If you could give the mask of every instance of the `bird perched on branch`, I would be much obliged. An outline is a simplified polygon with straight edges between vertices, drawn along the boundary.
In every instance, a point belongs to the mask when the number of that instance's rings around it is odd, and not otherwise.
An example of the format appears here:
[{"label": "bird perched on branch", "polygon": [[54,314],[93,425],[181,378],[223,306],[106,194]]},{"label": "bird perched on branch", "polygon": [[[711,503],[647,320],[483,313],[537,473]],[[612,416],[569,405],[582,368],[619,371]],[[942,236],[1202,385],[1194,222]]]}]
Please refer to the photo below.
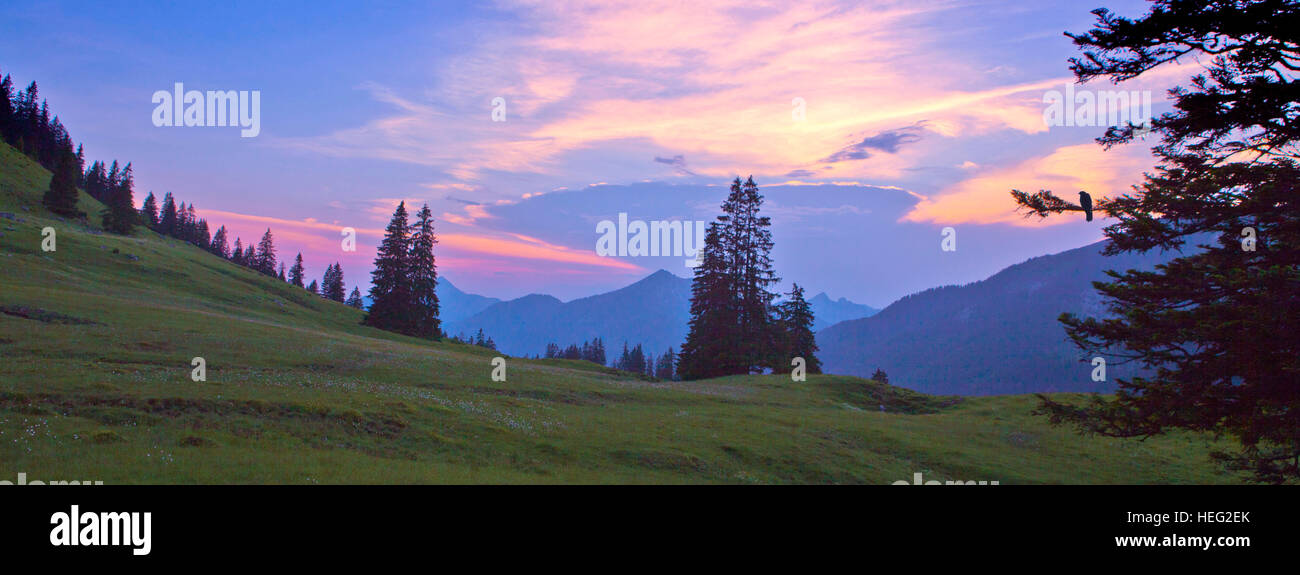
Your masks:
[{"label": "bird perched on branch", "polygon": [[[1024,210],[1026,217],[1037,215],[1041,218],[1045,218],[1048,214],[1069,211],[1081,211],[1085,213],[1087,221],[1093,221],[1094,203],[1088,192],[1079,191],[1080,204],[1076,205],[1057,196],[1050,191],[1044,190],[1031,194],[1015,189],[1011,193],[1018,203],[1017,211]],[[1095,208],[1104,210],[1107,206],[1106,199],[1099,200]]]}]

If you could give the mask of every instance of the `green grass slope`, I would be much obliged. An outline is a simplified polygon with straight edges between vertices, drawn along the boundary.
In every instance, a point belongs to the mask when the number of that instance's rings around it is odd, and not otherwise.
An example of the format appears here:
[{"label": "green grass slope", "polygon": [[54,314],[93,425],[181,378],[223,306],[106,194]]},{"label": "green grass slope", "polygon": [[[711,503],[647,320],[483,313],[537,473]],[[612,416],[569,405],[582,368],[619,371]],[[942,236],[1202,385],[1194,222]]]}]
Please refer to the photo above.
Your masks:
[{"label": "green grass slope", "polygon": [[[799,384],[780,377],[754,376],[685,383],[637,380],[582,362],[508,360],[508,381],[491,381],[491,352],[470,346],[415,340],[360,326],[361,313],[144,230],[125,238],[52,216],[39,205],[50,174],[12,149],[0,143],[0,211],[13,214],[0,224],[0,479],[76,480],[112,483],[440,483],[444,482],[721,483],[887,483],[923,473],[926,479],[993,480],[1012,483],[1216,483],[1241,481],[1208,462],[1209,440],[1187,434],[1143,442],[1080,437],[1029,415],[1035,400],[1017,396],[964,399],[930,397],[852,377],[814,376]],[[41,251],[41,228],[57,229],[57,252]],[[191,381],[191,359],[206,359],[207,382]],[[98,223],[99,205],[85,197],[81,206]]]}]

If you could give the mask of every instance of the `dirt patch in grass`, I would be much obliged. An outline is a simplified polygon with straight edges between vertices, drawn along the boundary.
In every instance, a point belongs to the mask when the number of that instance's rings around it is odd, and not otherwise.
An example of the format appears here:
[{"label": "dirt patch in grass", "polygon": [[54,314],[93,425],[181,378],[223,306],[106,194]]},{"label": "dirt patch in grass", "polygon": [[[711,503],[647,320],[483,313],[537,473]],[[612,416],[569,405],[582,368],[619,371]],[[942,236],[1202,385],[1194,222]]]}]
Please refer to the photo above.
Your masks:
[{"label": "dirt patch in grass", "polygon": [[1,305],[0,312],[6,315],[48,323],[76,325],[103,325],[98,322],[75,317],[34,307],[19,305]]}]

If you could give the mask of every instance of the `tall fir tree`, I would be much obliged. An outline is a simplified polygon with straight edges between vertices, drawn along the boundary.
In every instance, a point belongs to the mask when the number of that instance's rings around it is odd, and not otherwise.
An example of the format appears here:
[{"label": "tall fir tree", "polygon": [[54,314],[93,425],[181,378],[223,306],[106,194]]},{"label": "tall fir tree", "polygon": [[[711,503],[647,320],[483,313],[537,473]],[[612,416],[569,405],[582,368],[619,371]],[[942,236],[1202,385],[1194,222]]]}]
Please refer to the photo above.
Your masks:
[{"label": "tall fir tree", "polygon": [[234,264],[245,265],[244,258],[244,253],[241,239],[237,237],[231,253],[230,259]]},{"label": "tall fir tree", "polygon": [[328,266],[322,283],[322,295],[328,299],[342,303],[345,299],[346,294],[343,274],[340,264],[336,262],[335,264]]},{"label": "tall fir tree", "polygon": [[688,335],[679,353],[677,373],[681,379],[688,380],[709,378],[746,372],[737,341],[739,335],[737,305],[733,297],[731,272],[722,246],[723,224],[716,221],[710,223],[706,230],[704,245],[699,254],[699,263],[694,270]]},{"label": "tall fir tree", "polygon": [[[1094,209],[1115,220],[1104,228],[1107,255],[1201,245],[1152,271],[1111,272],[1109,281],[1094,283],[1109,308],[1106,319],[1061,316],[1068,335],[1085,356],[1139,362],[1146,374],[1118,380],[1114,397],[1096,398],[1084,407],[1043,397],[1041,407],[1053,423],[1072,423],[1085,433],[1144,438],[1181,430],[1207,432],[1235,439],[1236,450],[1216,453],[1216,458],[1265,482],[1300,480],[1300,239],[1300,157],[1298,137],[1300,46],[1295,24],[1300,18],[1300,3],[1268,0],[1229,2],[1158,0],[1147,14],[1133,20],[1099,9],[1094,30],[1070,35],[1084,54],[1070,61],[1076,80],[1126,81],[1200,57],[1208,69],[1171,93],[1172,110],[1142,126],[1131,124],[1110,128],[1098,141],[1109,148],[1155,133],[1157,165],[1131,193],[1094,202]],[[1019,207],[1041,217],[1082,209],[1046,190],[1032,194],[1012,191]]]},{"label": "tall fir tree", "polygon": [[224,258],[229,258],[230,250],[228,242],[228,232],[223,224],[215,233],[210,244],[209,251],[218,256]]},{"label": "tall fir tree", "polygon": [[148,228],[152,230],[157,230],[159,223],[159,207],[155,196],[151,191],[146,198],[141,209],[142,220],[141,223]]},{"label": "tall fir tree", "polygon": [[138,218],[138,212],[135,207],[133,197],[133,178],[131,165],[129,162],[116,179],[110,178],[113,184],[109,192],[110,196],[106,207],[102,214],[105,229],[113,233],[125,235],[130,235]]},{"label": "tall fir tree", "polygon": [[775,349],[781,350],[772,359],[772,370],[778,373],[788,373],[792,370],[792,358],[804,358],[806,373],[813,374],[821,373],[821,361],[814,355],[818,349],[812,327],[815,320],[811,307],[804,297],[804,291],[798,284],[794,284],[786,300],[777,305],[778,317],[776,324],[778,328],[778,344]]},{"label": "tall fir tree", "polygon": [[274,244],[274,237],[269,227],[259,242],[257,248],[256,254],[253,259],[253,268],[267,275],[274,276],[277,264],[276,255],[276,250]]},{"label": "tall fir tree", "polygon": [[0,139],[11,144],[14,142],[13,134],[14,116],[14,110],[12,102],[13,94],[13,85],[11,77],[5,73],[0,79]]},{"label": "tall fir tree", "polygon": [[437,276],[435,257],[433,251],[436,240],[431,210],[426,203],[416,215],[416,220],[412,228],[410,262],[410,278],[413,302],[413,335],[428,338],[438,338],[441,334],[439,300],[436,292]]},{"label": "tall fir tree", "polygon": [[412,296],[413,292],[410,273],[411,266],[410,262],[411,242],[407,211],[402,201],[394,212],[377,252],[369,293],[372,303],[362,323],[378,328],[401,333],[412,333]]},{"label": "tall fir tree", "polygon": [[778,334],[772,315],[772,302],[776,295],[768,288],[777,281],[770,254],[773,246],[769,218],[760,214],[763,198],[751,176],[743,183],[736,177],[722,206],[722,212],[706,231],[705,244],[693,281],[690,332],[679,357],[678,374],[684,379],[689,379],[751,373],[770,367],[772,353]]},{"label": "tall fir tree", "polygon": [[[175,235],[178,221],[177,210],[176,204],[171,192],[166,192],[160,209],[159,222],[156,231],[164,235],[171,236]],[[242,252],[240,256],[242,260]]]},{"label": "tall fir tree", "polygon": [[289,281],[294,285],[300,287],[304,287],[304,275],[305,269],[303,262],[302,254],[298,253],[292,266],[289,271]]},{"label": "tall fir tree", "polygon": [[49,187],[45,193],[42,202],[48,210],[56,214],[69,217],[79,217],[84,214],[77,209],[78,197],[78,191],[76,185],[79,173],[76,166],[75,157],[70,154],[64,154],[62,160],[52,176]]}]

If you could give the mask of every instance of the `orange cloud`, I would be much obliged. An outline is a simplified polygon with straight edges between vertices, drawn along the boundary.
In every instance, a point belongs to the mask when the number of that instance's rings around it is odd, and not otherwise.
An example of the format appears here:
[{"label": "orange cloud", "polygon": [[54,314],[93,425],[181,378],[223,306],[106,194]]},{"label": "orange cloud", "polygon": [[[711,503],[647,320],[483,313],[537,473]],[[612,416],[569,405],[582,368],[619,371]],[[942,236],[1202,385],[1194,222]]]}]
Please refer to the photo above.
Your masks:
[{"label": "orange cloud", "polygon": [[[503,234],[508,237],[494,237],[461,233],[440,233],[438,238],[440,250],[462,259],[470,254],[549,262],[556,262],[631,271],[641,268],[624,260],[599,256],[592,250],[578,250],[549,243],[533,238],[516,234]],[[256,241],[269,226],[277,238],[315,249],[319,253],[340,253],[341,231],[345,226],[308,220],[292,220],[216,210],[202,210],[203,217],[226,225],[231,234],[231,243],[238,236]],[[385,232],[383,228],[354,228],[358,235],[373,238],[375,245]],[[365,247],[359,240],[358,253]],[[373,244],[366,251],[373,254]]]},{"label": "orange cloud", "polygon": [[1082,190],[1097,198],[1125,193],[1131,185],[1138,183],[1144,171],[1154,165],[1148,148],[1141,146],[1127,146],[1106,151],[1095,142],[1059,148],[1047,156],[1030,159],[1012,167],[990,170],[960,182],[931,197],[925,196],[901,221],[928,222],[943,224],[973,223],[980,224],[1005,223],[1019,225],[1054,225],[1072,221],[1064,217],[1047,218],[1041,221],[1037,218],[1025,218],[1017,212],[1009,193],[1013,188],[1029,192],[1047,188],[1068,199],[1073,199],[1075,193]]}]

